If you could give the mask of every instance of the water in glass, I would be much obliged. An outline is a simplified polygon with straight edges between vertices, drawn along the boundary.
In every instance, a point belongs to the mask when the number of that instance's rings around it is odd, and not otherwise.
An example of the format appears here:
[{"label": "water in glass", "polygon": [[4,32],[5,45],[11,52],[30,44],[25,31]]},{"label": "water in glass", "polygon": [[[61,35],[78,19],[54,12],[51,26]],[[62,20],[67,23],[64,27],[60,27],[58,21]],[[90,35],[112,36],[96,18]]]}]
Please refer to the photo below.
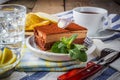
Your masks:
[{"label": "water in glass", "polygon": [[1,5],[0,8],[0,47],[1,51],[4,47],[6,47],[10,49],[15,53],[20,53],[22,47],[24,42],[24,30],[25,20],[26,8],[24,6],[18,5]]}]

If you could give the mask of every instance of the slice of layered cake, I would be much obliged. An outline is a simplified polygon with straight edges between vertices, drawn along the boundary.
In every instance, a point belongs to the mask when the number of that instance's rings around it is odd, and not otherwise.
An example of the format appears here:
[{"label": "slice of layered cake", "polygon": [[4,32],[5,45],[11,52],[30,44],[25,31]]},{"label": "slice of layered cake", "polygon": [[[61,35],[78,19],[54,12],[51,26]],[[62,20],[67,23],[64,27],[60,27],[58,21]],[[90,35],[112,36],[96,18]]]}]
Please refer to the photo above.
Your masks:
[{"label": "slice of layered cake", "polygon": [[59,41],[61,37],[69,37],[74,34],[78,34],[77,38],[74,42],[74,43],[81,44],[83,43],[87,33],[87,29],[74,23],[70,23],[65,29],[61,28],[58,27],[57,24],[54,23],[40,27],[39,26],[34,28],[34,33],[35,41],[38,47],[43,50],[49,50],[54,42]]}]

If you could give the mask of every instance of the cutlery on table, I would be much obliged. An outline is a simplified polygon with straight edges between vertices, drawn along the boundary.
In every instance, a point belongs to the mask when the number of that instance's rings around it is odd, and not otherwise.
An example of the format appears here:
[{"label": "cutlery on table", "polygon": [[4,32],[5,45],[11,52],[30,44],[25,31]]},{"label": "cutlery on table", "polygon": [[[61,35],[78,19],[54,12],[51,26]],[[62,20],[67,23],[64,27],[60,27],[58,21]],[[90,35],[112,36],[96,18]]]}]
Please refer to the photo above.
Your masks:
[{"label": "cutlery on table", "polygon": [[[79,68],[73,69],[62,75],[58,77],[58,80],[83,80],[91,76],[103,68],[107,65],[112,62],[117,58],[120,56],[118,56],[120,52],[107,48],[106,48],[103,50],[101,51],[108,54],[96,61],[92,61],[88,62],[86,67],[84,68]],[[108,53],[109,51],[109,55]]]}]

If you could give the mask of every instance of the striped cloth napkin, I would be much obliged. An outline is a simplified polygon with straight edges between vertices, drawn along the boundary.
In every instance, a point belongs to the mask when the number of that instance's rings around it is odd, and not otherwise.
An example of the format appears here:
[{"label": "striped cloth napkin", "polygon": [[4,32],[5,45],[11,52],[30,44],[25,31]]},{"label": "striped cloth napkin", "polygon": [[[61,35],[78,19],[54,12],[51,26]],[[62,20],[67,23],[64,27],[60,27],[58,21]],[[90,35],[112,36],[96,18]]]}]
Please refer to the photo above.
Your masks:
[{"label": "striped cloth napkin", "polygon": [[79,62],[72,60],[74,61],[60,61],[54,62],[56,61],[50,61],[42,59],[34,55],[35,54],[31,52],[28,48],[24,48],[23,52],[23,56],[20,62],[16,67],[16,70],[21,71],[66,71],[74,68],[78,68],[83,67],[87,64],[82,62],[81,63],[77,63]]}]

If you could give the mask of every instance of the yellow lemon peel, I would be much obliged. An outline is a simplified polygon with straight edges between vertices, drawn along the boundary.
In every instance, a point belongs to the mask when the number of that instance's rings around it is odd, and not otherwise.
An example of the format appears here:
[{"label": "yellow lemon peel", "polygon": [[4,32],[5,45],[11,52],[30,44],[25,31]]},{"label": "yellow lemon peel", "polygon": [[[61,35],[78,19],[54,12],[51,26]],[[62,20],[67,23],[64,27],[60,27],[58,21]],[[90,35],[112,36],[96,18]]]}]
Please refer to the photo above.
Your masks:
[{"label": "yellow lemon peel", "polygon": [[34,27],[38,26],[42,27],[41,26],[50,24],[51,23],[57,23],[58,22],[58,18],[49,14],[41,12],[37,12],[39,13],[28,13],[26,16],[26,21],[25,30],[28,31],[33,31],[34,29]]},{"label": "yellow lemon peel", "polygon": [[50,21],[43,21],[39,23],[37,23],[28,27],[26,27],[26,30],[30,31],[28,30],[34,30],[34,27],[40,26],[39,27],[50,24]]},{"label": "yellow lemon peel", "polygon": [[1,64],[2,52],[0,49],[0,64]]},{"label": "yellow lemon peel", "polygon": [[1,56],[0,67],[1,67],[14,63],[17,59],[17,57],[15,53],[11,53],[13,52],[9,49],[8,48],[4,48],[3,52]]},{"label": "yellow lemon peel", "polygon": [[36,15],[45,20],[48,20],[54,23],[57,23],[58,22],[58,18],[55,16],[42,12],[38,12],[34,14],[36,14]]},{"label": "yellow lemon peel", "polygon": [[26,27],[28,27],[35,24],[40,22],[43,21],[45,20],[41,18],[38,17],[40,16],[38,16],[33,13],[28,13],[26,16]]}]

